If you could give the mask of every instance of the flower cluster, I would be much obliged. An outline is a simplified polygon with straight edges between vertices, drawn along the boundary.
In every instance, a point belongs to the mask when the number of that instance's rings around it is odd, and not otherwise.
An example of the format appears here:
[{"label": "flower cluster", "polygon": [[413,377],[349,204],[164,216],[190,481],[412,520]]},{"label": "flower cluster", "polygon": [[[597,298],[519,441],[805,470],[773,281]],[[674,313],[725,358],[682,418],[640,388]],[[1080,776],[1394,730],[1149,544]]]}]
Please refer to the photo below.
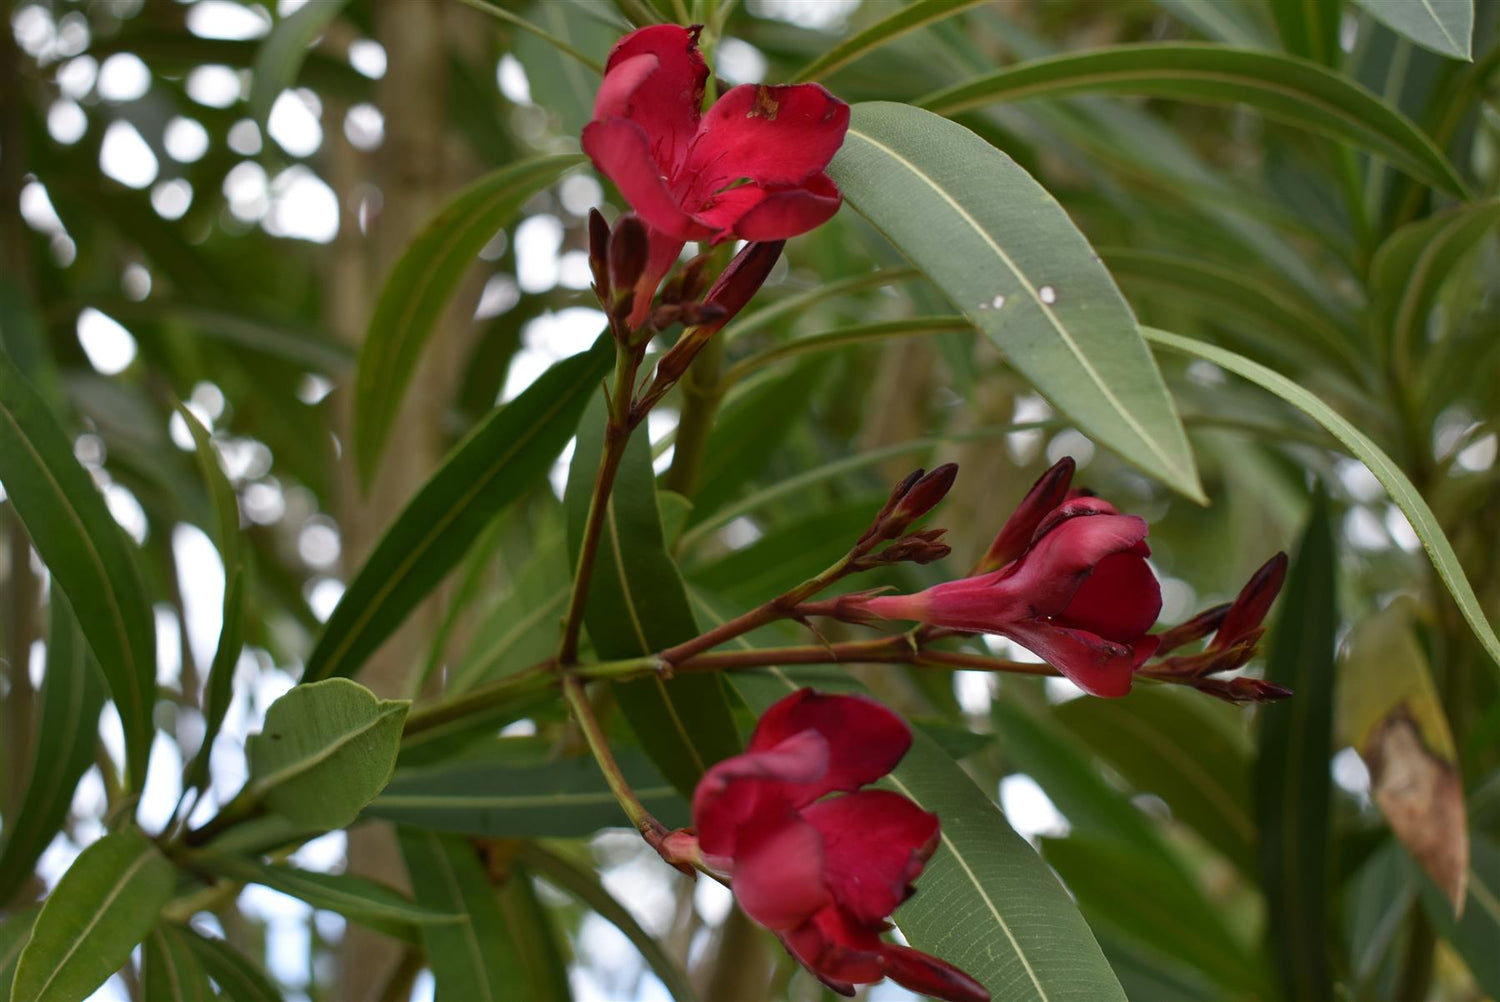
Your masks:
[{"label": "flower cluster", "polygon": [[733,892],[747,915],[775,933],[793,956],[833,991],[852,996],[856,986],[889,978],[915,991],[955,1002],[986,1002],[990,993],[966,974],[936,957],[881,939],[891,913],[914,892],[913,884],[939,843],[939,819],[897,792],[864,788],[893,770],[913,740],[906,722],[882,705],[857,696],[820,694],[805,688],[775,703],[760,719],[745,753],[719,762],[705,773],[692,798],[696,834],[679,833],[667,839],[675,855],[730,878]]}]

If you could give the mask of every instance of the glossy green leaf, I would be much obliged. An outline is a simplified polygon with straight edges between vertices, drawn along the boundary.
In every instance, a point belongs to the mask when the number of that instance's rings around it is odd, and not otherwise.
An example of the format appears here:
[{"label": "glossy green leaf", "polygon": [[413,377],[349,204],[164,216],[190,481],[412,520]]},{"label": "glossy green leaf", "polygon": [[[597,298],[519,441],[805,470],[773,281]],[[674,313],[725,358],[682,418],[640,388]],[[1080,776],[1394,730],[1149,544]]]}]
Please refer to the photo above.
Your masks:
[{"label": "glossy green leaf", "polygon": [[1318,396],[1277,372],[1243,357],[1208,344],[1156,329],[1142,328],[1149,342],[1173,351],[1208,360],[1263,387],[1306,414],[1336,438],[1371,471],[1409,521],[1463,615],[1480,642],[1500,670],[1500,639],[1486,618],[1481,605],[1434,513],[1405,474],[1363,431],[1328,406]]},{"label": "glossy green leaf", "polygon": [[558,643],[558,625],[565,611],[571,588],[561,533],[544,537],[537,545],[529,561],[516,573],[513,586],[497,603],[484,609],[467,652],[449,671],[446,692],[454,693],[536,663],[552,655]]},{"label": "glossy green leaf", "polygon": [[281,994],[263,971],[223,940],[189,933],[189,941],[207,972],[218,986],[223,997],[230,1002],[282,1002]]},{"label": "glossy green leaf", "polygon": [[194,933],[172,922],[159,922],[143,942],[142,997],[145,1002],[202,1002],[213,997],[207,973],[191,943]]},{"label": "glossy green leaf", "polygon": [[53,588],[49,602],[51,620],[47,648],[47,658],[30,769],[19,803],[3,832],[5,838],[0,855],[0,902],[11,899],[65,820],[79,779],[93,762],[98,740],[99,716],[107,693],[103,678],[88,650],[76,618],[60,591]]},{"label": "glossy green leaf", "polygon": [[214,853],[199,853],[194,858],[194,863],[236,881],[258,884],[298,898],[317,908],[330,910],[375,929],[404,938],[412,938],[411,927],[432,923],[455,923],[461,919],[457,913],[410,900],[394,889],[384,884],[349,874],[323,873],[301,870],[290,866],[266,864],[252,858]]},{"label": "glossy green leaf", "polygon": [[83,1000],[128,962],[132,949],[147,936],[174,890],[176,871],[155,845],[135,829],[108,834],[85,849],[63,876],[42,907],[27,944],[19,958],[12,988],[12,998],[47,1002]]},{"label": "glossy green leaf", "polygon": [[329,679],[294,687],[269,707],[261,733],[249,737],[247,751],[250,767],[249,794],[293,822],[315,828],[334,829],[346,826],[385,786],[393,772],[403,726],[410,703],[404,700],[380,700],[366,688],[346,679]]},{"label": "glossy green leaf", "polygon": [[[691,639],[699,633],[677,566],[665,550],[649,443],[644,433],[636,433],[628,443],[607,508],[584,616],[589,637],[600,659],[620,659],[648,654]],[[741,749],[721,678],[713,674],[689,675],[667,681],[654,677],[618,684],[613,690],[625,716],[652,761],[676,788],[688,796],[707,767]],[[605,417],[602,397],[598,396],[581,423],[564,498],[568,514],[569,551],[576,560],[603,446]]]},{"label": "glossy green leaf", "polygon": [[154,724],[151,716],[156,692],[155,629],[153,615],[127,539],[110,514],[91,476],[74,457],[72,444],[43,401],[4,353],[0,353],[0,482],[52,576],[69,600],[109,685],[124,727],[128,786],[137,791],[143,783]]},{"label": "glossy green leaf", "polygon": [[[583,756],[547,761],[535,743],[522,739],[492,738],[437,766],[400,770],[379,797],[367,807],[364,814],[414,827],[497,837],[587,837],[601,828],[629,824],[591,756]],[[666,823],[680,826],[688,823],[686,802],[637,749],[616,748],[616,756],[628,781],[644,804]]]},{"label": "glossy green leaf", "polygon": [[438,213],[408,247],[387,278],[375,307],[358,362],[354,388],[355,425],[353,451],[363,485],[369,487],[406,389],[426,343],[458,285],[482,249],[532,195],[556,181],[565,170],[583,161],[580,155],[570,154],[527,160],[490,173],[468,187]]},{"label": "glossy green leaf", "polygon": [[1192,828],[1245,872],[1253,872],[1258,833],[1250,804],[1250,764],[1244,749],[1231,733],[1209,714],[1218,707],[1207,705],[1199,694],[1162,687],[1137,686],[1128,697],[1118,700],[1075,699],[1056,707],[1053,714],[1075,739],[1084,743],[1137,790],[1160,796],[1172,810],[1173,817]]},{"label": "glossy green leaf", "polygon": [[1326,497],[1319,493],[1289,570],[1272,633],[1267,661],[1267,679],[1292,689],[1295,695],[1286,702],[1264,708],[1258,722],[1258,755],[1254,770],[1256,813],[1261,833],[1259,859],[1268,912],[1266,923],[1273,961],[1282,990],[1288,998],[1327,998],[1333,995],[1326,888],[1329,882],[1331,781],[1335,635],[1339,620],[1336,598],[1337,558]]},{"label": "glossy green leaf", "polygon": [[264,131],[274,103],[281,93],[294,85],[309,48],[341,12],[349,0],[321,0],[302,6],[289,15],[279,19],[259,47],[254,62],[249,103],[253,116]]},{"label": "glossy green leaf", "polygon": [[533,841],[521,846],[520,857],[525,865],[559,888],[571,894],[617,928],[641,954],[676,1002],[695,1002],[698,996],[681,965],[668,954],[662,943],[643,928],[627,908],[608,891],[590,866],[578,863],[546,849]]},{"label": "glossy green leaf", "polygon": [[400,846],[417,902],[432,910],[461,915],[459,922],[423,926],[422,935],[434,976],[438,1002],[498,1002],[517,997],[522,962],[517,945],[497,901],[489,877],[480,865],[473,848],[463,837],[401,827],[397,829]]},{"label": "glossy green leaf", "polygon": [[[896,912],[895,921],[911,945],[954,964],[984,984],[996,1000],[1050,1002],[1124,1000],[1124,995],[1089,929],[1059,883],[1030,846],[1012,830],[995,804],[931,739],[917,731],[911,748],[886,784],[941,817],[941,845],[916,884],[920,891]],[[734,674],[732,684],[758,712],[811,680],[809,675],[772,669],[765,672]],[[815,676],[818,689],[854,691],[858,685],[844,672],[825,672]]]},{"label": "glossy green leaf", "polygon": [[828,169],[852,207],[879,229],[1006,353],[1009,361],[1086,433],[1187,496],[1202,498],[1189,444],[1155,364],[1136,331],[1135,320],[1105,268],[1059,204],[1012,160],[964,127],[910,106],[878,102],[856,105],[847,139]]},{"label": "glossy green leaf", "polygon": [[585,406],[614,361],[614,343],[607,337],[601,337],[591,350],[554,365],[517,398],[494,413],[458,444],[389,528],[351,582],[309,657],[303,678],[310,680],[353,673],[460,561],[475,538],[508,505],[544,480],[552,463],[573,434]]},{"label": "glossy green leaf", "polygon": [[211,751],[233,696],[233,677],[243,645],[246,596],[246,567],[241,551],[238,501],[207,431],[187,407],[179,405],[177,410],[193,437],[198,468],[206,483],[216,518],[217,529],[215,540],[223,565],[225,581],[220,634],[210,667],[204,693],[204,734],[197,752],[184,771],[184,787],[201,788],[207,780]]},{"label": "glossy green leaf", "polygon": [[1491,836],[1475,831],[1472,835],[1472,861],[1467,883],[1467,896],[1460,919],[1455,919],[1453,910],[1443,891],[1429,880],[1422,877],[1422,902],[1428,917],[1438,931],[1462,957],[1483,993],[1491,997],[1500,997],[1500,950],[1495,949],[1500,940],[1500,847]]},{"label": "glossy green leaf", "polygon": [[994,103],[1104,93],[1141,94],[1196,102],[1248,104],[1269,117],[1377,154],[1413,176],[1446,191],[1463,195],[1466,185],[1433,142],[1402,113],[1350,79],[1308,60],[1265,51],[1195,43],[1147,43],[1111,47],[1035,60],[1002,69],[924,97],[917,104],[945,115]]},{"label": "glossy green leaf", "polygon": [[1444,56],[1465,60],[1471,60],[1474,25],[1474,0],[1355,0],[1356,4],[1378,21],[1420,46]]},{"label": "glossy green leaf", "polygon": [[9,913],[0,924],[0,996],[9,1000],[17,960],[29,940],[40,906],[31,906]]},{"label": "glossy green leaf", "polygon": [[1375,294],[1375,307],[1382,322],[1388,325],[1390,339],[1405,360],[1411,358],[1407,353],[1423,343],[1427,318],[1445,281],[1453,275],[1457,263],[1500,223],[1500,199],[1492,199],[1464,206],[1455,207],[1399,229],[1382,243],[1372,263],[1370,284]]},{"label": "glossy green leaf", "polygon": [[986,0],[913,0],[875,23],[849,36],[821,54],[790,78],[793,83],[825,78],[874,50],[898,39],[904,35],[963,12],[979,5]]}]

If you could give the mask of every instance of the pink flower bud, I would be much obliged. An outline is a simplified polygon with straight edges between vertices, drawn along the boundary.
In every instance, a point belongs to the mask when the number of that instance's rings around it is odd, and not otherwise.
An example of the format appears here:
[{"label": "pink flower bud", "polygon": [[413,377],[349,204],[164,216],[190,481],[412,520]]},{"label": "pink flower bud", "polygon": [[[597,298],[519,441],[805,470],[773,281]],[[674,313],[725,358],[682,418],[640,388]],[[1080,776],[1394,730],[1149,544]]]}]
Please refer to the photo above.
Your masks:
[{"label": "pink flower bud", "polygon": [[1076,465],[1072,457],[1064,457],[1039,478],[998,533],[985,555],[976,567],[974,573],[996,570],[1020,556],[1030,544],[1043,518],[1066,499]]}]

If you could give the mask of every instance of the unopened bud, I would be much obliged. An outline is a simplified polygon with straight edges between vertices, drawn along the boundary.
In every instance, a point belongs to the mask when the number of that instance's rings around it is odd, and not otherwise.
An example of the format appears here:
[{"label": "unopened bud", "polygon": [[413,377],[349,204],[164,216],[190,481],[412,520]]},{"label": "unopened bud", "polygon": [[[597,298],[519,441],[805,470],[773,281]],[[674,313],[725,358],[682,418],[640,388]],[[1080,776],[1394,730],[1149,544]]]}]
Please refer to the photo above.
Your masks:
[{"label": "unopened bud", "polygon": [[751,242],[733,258],[708,292],[705,302],[722,307],[726,312],[716,323],[715,330],[721,327],[741,311],[763,284],[780,256],[785,240]]},{"label": "unopened bud", "polygon": [[903,534],[913,522],[925,515],[941,502],[953,485],[958,472],[957,463],[946,463],[928,473],[919,469],[898,484],[862,541],[872,538],[893,539]]},{"label": "unopened bud", "polygon": [[611,291],[608,268],[608,245],[610,237],[610,226],[598,209],[590,209],[588,220],[589,250],[589,263],[596,293],[602,302],[608,302]]},{"label": "unopened bud", "polygon": [[671,308],[677,311],[676,321],[687,327],[696,326],[718,328],[727,316],[727,312],[722,306],[709,302],[687,302]]},{"label": "unopened bud", "polygon": [[626,213],[618,219],[608,240],[608,270],[613,288],[622,292],[633,289],[647,266],[650,248],[650,240],[645,226],[634,213]]},{"label": "unopened bud", "polygon": [[893,564],[903,562],[910,562],[924,565],[947,557],[952,549],[945,543],[941,542],[940,538],[946,530],[938,529],[914,533],[896,540],[878,554],[876,558],[880,563]]},{"label": "unopened bud", "polygon": [[975,574],[996,570],[1022,555],[1030,544],[1043,519],[1068,497],[1068,489],[1077,465],[1071,457],[1064,457],[1041,476],[1028,492],[999,532],[986,553],[974,570]]},{"label": "unopened bud", "polygon": [[1258,569],[1233,602],[1216,634],[1211,646],[1218,649],[1237,644],[1249,633],[1259,628],[1284,583],[1288,562],[1286,554],[1279,552]]},{"label": "unopened bud", "polygon": [[1158,655],[1163,655],[1209,635],[1218,629],[1232,606],[1228,602],[1207,609],[1186,621],[1161,633],[1159,637]]},{"label": "unopened bud", "polygon": [[1293,695],[1293,691],[1277,684],[1244,676],[1231,679],[1203,679],[1192,682],[1192,686],[1201,692],[1232,703],[1241,703],[1252,702],[1257,703],[1277,701],[1288,698]]},{"label": "unopened bud", "polygon": [[663,287],[661,293],[661,303],[666,304],[673,304],[700,299],[706,284],[706,268],[712,258],[711,254],[704,253],[696,256],[687,262]]}]

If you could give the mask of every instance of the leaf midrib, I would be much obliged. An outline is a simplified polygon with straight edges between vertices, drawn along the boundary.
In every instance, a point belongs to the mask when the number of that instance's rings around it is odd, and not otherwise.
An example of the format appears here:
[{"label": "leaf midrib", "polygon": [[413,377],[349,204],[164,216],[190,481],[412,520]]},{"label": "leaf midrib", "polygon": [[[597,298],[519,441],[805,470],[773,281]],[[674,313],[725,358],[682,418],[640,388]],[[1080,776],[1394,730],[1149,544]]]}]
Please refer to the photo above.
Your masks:
[{"label": "leaf midrib", "polygon": [[345,732],[328,744],[323,746],[312,756],[298,759],[260,779],[253,784],[250,791],[252,797],[262,797],[267,790],[296,778],[326,761],[353,741],[361,737],[383,723],[391,716],[404,711],[404,705],[377,710],[377,715],[365,724],[352,731]]},{"label": "leaf midrib", "polygon": [[75,938],[69,948],[54,966],[46,981],[41,985],[36,994],[38,999],[46,997],[47,991],[107,912],[110,906],[137,872],[149,862],[154,849],[148,846],[142,846],[138,851],[136,860],[122,872],[119,878],[95,911],[89,921]]}]

